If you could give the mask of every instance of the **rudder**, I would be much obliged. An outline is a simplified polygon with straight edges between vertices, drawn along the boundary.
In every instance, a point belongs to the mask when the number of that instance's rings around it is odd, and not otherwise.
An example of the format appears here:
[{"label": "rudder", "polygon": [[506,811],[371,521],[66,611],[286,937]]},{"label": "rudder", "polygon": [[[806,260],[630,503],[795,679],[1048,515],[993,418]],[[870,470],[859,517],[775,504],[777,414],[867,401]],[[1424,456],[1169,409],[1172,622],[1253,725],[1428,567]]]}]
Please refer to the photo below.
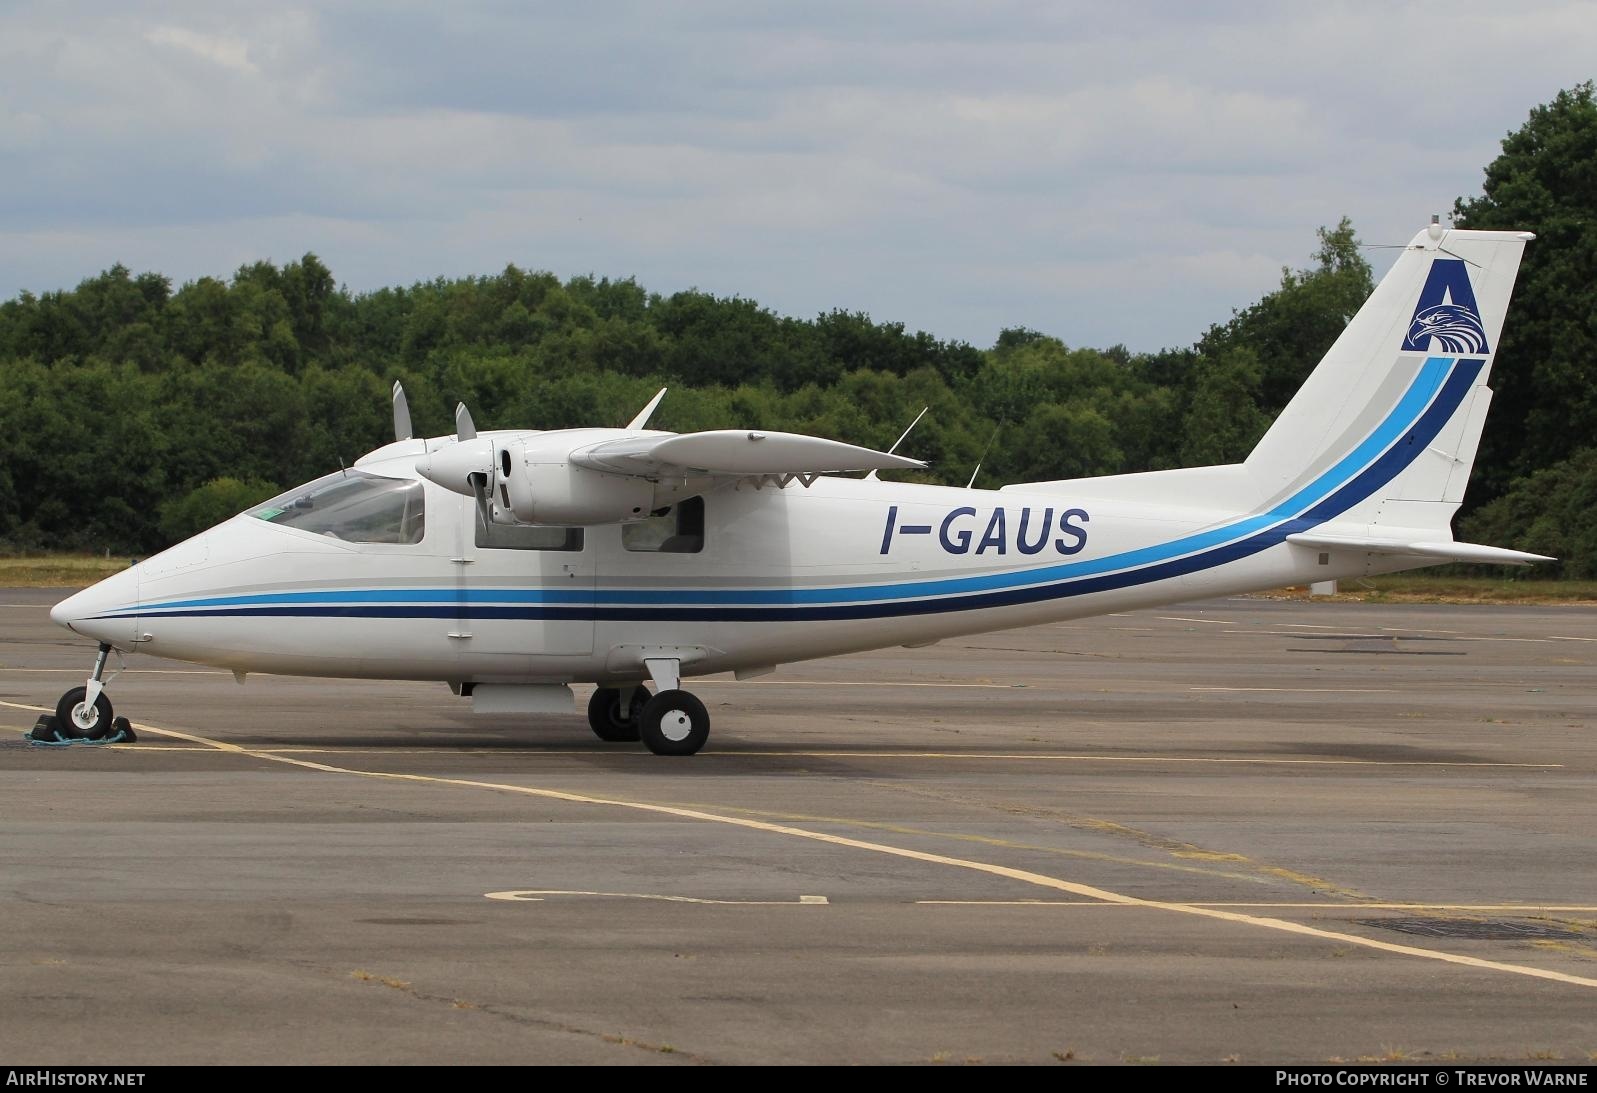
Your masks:
[{"label": "rudder", "polygon": [[1487,382],[1520,259],[1530,233],[1450,230],[1435,224],[1415,237],[1247,459],[1248,475],[1267,498],[1266,510],[1311,492],[1327,497],[1321,519],[1369,527],[1447,530],[1465,491],[1491,396]]}]

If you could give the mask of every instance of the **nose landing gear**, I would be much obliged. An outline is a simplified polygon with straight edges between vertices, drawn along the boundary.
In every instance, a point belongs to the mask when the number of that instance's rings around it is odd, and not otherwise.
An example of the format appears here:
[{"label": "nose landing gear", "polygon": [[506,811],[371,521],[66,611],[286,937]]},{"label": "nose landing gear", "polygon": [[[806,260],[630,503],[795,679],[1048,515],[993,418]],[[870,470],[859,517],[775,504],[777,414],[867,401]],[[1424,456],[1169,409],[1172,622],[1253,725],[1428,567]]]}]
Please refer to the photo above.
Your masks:
[{"label": "nose landing gear", "polygon": [[96,743],[131,742],[136,739],[128,719],[114,717],[113,707],[104,689],[109,682],[103,678],[112,646],[103,642],[99,647],[92,673],[83,686],[74,687],[63,694],[56,704],[54,715],[41,716],[29,736],[33,741],[43,743],[66,743],[77,741]]}]

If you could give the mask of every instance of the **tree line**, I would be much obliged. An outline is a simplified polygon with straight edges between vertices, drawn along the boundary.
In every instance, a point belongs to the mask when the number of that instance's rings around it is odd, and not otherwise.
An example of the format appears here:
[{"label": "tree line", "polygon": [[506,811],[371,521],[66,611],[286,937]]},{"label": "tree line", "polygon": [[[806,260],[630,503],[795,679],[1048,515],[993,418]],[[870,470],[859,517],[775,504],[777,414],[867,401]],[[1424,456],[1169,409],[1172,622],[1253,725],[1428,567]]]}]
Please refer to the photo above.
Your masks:
[{"label": "tree line", "polygon": [[[481,428],[623,424],[660,385],[673,387],[653,424],[675,430],[749,426],[805,432],[886,448],[924,405],[931,408],[904,449],[932,463],[923,480],[962,485],[984,453],[981,485],[1237,461],[1245,455],[1372,289],[1371,270],[1349,221],[1322,229],[1307,266],[1284,270],[1278,288],[1209,329],[1193,346],[1148,353],[1075,347],[1034,329],[1008,328],[985,350],[840,309],[808,320],[778,315],[745,297],[652,293],[631,278],[560,277],[510,266],[499,273],[351,294],[313,253],[284,265],[247,264],[227,280],[205,277],[183,285],[117,265],[67,291],[22,294],[0,305],[0,548],[153,551],[277,490],[329,471],[390,439],[389,384],[403,381],[420,432],[450,432],[454,402],[467,402]],[[1536,109],[1487,170],[1484,192],[1454,208],[1460,226],[1525,228],[1539,233],[1528,254],[1492,381],[1497,391],[1465,516],[1466,535],[1564,557],[1563,576],[1596,576],[1597,400],[1590,381],[1597,328],[1597,226],[1597,110],[1589,82]]]}]

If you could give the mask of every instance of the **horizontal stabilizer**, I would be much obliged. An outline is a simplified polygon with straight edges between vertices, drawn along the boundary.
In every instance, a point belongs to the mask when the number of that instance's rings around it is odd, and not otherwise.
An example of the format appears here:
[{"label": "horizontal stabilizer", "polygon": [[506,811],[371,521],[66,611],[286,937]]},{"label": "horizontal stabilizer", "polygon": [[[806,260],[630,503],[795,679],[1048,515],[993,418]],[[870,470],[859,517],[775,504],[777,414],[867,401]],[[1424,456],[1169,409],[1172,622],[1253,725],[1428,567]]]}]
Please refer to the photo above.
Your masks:
[{"label": "horizontal stabilizer", "polygon": [[925,462],[818,437],[790,433],[737,430],[716,431],[637,437],[602,442],[570,453],[573,465],[614,474],[650,477],[675,474],[730,476],[834,473],[848,471],[924,468]]},{"label": "horizontal stabilizer", "polygon": [[1524,565],[1558,560],[1551,557],[1507,549],[1469,543],[1412,541],[1401,539],[1304,533],[1287,535],[1286,541],[1292,544],[1323,550],[1354,550],[1372,553],[1427,557],[1454,562]]}]

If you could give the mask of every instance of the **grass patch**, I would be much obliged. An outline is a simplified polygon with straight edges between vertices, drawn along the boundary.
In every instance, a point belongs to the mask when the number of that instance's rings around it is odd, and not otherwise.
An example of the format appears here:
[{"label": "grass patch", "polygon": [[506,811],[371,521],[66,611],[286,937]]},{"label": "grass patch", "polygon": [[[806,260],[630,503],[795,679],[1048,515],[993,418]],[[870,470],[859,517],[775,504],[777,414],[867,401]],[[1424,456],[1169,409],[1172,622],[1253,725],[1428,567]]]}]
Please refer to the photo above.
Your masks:
[{"label": "grass patch", "polygon": [[0,587],[81,587],[89,585],[128,568],[131,559],[117,556],[62,554],[21,554],[17,555],[0,555]]},{"label": "grass patch", "polygon": [[[1544,604],[1597,605],[1597,581],[1531,580],[1493,576],[1461,576],[1415,573],[1400,573],[1341,581],[1337,596],[1315,598],[1333,602],[1487,604]],[[1309,589],[1305,585],[1260,594],[1271,598],[1310,599]]]}]

